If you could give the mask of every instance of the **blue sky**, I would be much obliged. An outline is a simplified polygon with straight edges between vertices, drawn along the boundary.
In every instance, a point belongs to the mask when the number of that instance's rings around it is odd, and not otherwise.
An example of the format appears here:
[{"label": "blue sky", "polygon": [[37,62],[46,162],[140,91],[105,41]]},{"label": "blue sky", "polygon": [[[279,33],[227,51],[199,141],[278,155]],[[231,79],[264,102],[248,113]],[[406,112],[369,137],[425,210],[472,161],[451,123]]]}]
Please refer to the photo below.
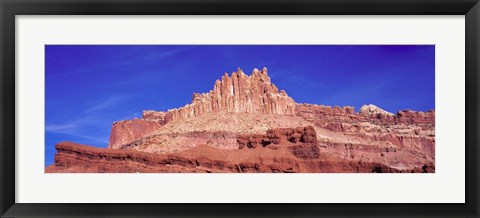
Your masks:
[{"label": "blue sky", "polygon": [[53,164],[54,146],[58,141],[72,141],[102,147],[107,146],[112,123],[115,121],[140,117],[143,110],[164,110],[183,106],[191,101],[192,92],[207,92],[213,88],[214,81],[219,78],[226,72],[230,73],[241,67],[247,75],[255,68],[267,67],[272,81],[280,89],[284,89],[297,102],[329,105],[354,106],[357,111],[363,104],[374,104],[386,110],[394,113],[399,110],[410,109],[424,111],[435,108],[435,45],[304,45],[298,46],[280,45],[191,45],[45,45],[46,69],[46,128],[45,165]]}]

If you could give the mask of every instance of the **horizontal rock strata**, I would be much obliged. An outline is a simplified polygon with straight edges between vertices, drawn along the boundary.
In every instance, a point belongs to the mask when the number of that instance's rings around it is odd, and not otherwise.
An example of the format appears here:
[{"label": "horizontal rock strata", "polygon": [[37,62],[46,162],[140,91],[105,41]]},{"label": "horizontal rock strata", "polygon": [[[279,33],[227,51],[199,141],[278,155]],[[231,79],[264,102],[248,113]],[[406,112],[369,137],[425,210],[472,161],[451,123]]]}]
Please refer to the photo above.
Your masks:
[{"label": "horizontal rock strata", "polygon": [[371,104],[362,106],[357,113],[353,107],[347,106],[343,107],[296,103],[285,91],[280,91],[270,80],[266,68],[260,71],[255,69],[249,77],[239,69],[230,76],[226,74],[215,82],[213,89],[209,93],[193,94],[192,102],[184,107],[165,112],[150,110],[143,111],[142,118],[115,122],[112,127],[108,149],[103,149],[66,142],[60,143],[56,146],[55,164],[46,168],[46,172],[300,172],[384,172],[395,173],[399,172],[430,173],[435,172],[435,110],[423,112],[407,110],[391,113]]},{"label": "horizontal rock strata", "polygon": [[201,94],[194,92],[191,103],[182,108],[169,110],[166,115],[166,121],[168,122],[173,120],[182,119],[198,116],[204,113],[213,112],[257,113],[270,114],[278,114],[295,115],[295,103],[293,99],[289,97],[285,91],[280,91],[269,79],[266,67],[260,71],[255,69],[250,76],[246,75],[240,68],[230,76],[226,73],[221,79],[216,81],[213,88],[210,92]]},{"label": "horizontal rock strata", "polygon": [[318,146],[314,143],[293,143],[281,140],[274,148],[268,146],[249,149],[231,150],[225,150],[204,146],[200,146],[191,150],[173,154],[155,154],[130,150],[96,148],[69,142],[63,142],[56,145],[57,153],[55,157],[55,164],[46,168],[46,172],[50,173],[69,172],[108,172],[122,173],[181,172],[195,172],[220,173],[224,172],[247,173],[318,172],[340,172],[375,173],[430,172],[434,171],[434,166],[426,165],[406,170],[399,170],[380,163],[356,161],[347,161],[320,153]]},{"label": "horizontal rock strata", "polygon": [[135,119],[131,120],[127,120],[115,122],[112,126],[108,148],[118,148],[122,145],[138,139],[152,133],[162,126],[159,122],[152,121],[140,119]]}]

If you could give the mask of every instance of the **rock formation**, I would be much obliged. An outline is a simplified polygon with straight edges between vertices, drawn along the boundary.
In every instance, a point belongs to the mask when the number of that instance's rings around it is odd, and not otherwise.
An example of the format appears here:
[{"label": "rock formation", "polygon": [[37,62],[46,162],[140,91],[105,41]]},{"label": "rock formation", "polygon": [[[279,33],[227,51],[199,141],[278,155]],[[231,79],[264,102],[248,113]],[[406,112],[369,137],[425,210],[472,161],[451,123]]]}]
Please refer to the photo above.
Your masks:
[{"label": "rock formation", "polygon": [[414,125],[434,125],[435,123],[435,111],[431,110],[424,112],[408,110],[404,110],[397,112],[396,119],[396,123],[400,123]]},{"label": "rock formation", "polygon": [[118,148],[122,145],[128,143],[137,139],[145,136],[153,132],[162,126],[160,123],[143,119],[134,119],[132,120],[126,120],[113,123],[113,124],[108,147],[111,148]]},{"label": "rock formation", "polygon": [[[405,169],[405,166],[419,166],[423,164],[434,162],[435,148],[434,111],[423,112],[401,111],[394,115],[387,112],[377,107],[374,109],[378,113],[362,112],[357,113],[352,112],[352,108],[348,107],[343,108],[318,105],[304,104],[298,104],[296,108],[296,115],[308,121],[313,123],[321,132],[319,140],[319,144],[321,151],[347,159],[368,161],[377,161],[399,169]],[[369,108],[367,105],[363,108]]]},{"label": "rock formation", "polygon": [[[260,136],[266,140],[262,146],[249,146],[237,151],[216,149],[203,145],[186,151],[170,154],[155,154],[130,150],[116,149],[104,149],[68,142],[62,142],[56,145],[57,153],[55,157],[55,164],[46,168],[46,173],[71,172],[88,172],[92,173],[103,172],[143,173],[162,172],[191,172],[218,173],[222,172],[241,173],[277,173],[286,172],[291,173],[300,172],[323,173],[341,172],[364,173],[398,173],[421,172],[434,172],[434,165],[429,164],[402,170],[390,167],[382,163],[346,160],[326,154],[320,152],[315,137],[315,133],[311,127],[291,129],[279,129],[269,130],[268,134]],[[251,144],[256,136],[250,136],[247,141],[245,136],[240,136],[239,143]],[[305,141],[301,142],[303,137]]]},{"label": "rock formation", "polygon": [[368,104],[370,105],[364,105],[360,108],[359,113],[363,115],[372,116],[380,115],[393,116],[393,114],[382,109],[372,104]]},{"label": "rock formation", "polygon": [[236,73],[234,71],[230,77],[226,72],[220,80],[216,80],[213,88],[210,92],[201,94],[195,93],[193,95],[191,103],[182,108],[169,110],[166,115],[166,122],[174,120],[194,117],[209,112],[224,112],[266,114],[276,114],[295,115],[295,103],[293,99],[289,97],[285,91],[279,91],[277,87],[271,83],[266,67],[261,70],[255,69],[249,77],[239,68]]},{"label": "rock formation", "polygon": [[280,91],[269,79],[266,67],[262,71],[255,69],[249,77],[239,69],[230,76],[226,74],[214,83],[214,87],[209,93],[193,94],[192,102],[184,107],[165,112],[149,110],[144,111],[141,119],[119,121],[113,124],[108,149],[103,149],[67,142],[58,143],[56,147],[55,164],[46,168],[46,172],[300,172],[381,172],[398,173],[402,172],[425,173],[435,172],[435,110],[423,112],[408,110],[391,113],[371,104],[362,106],[357,113],[353,107],[348,106],[344,107],[297,103],[284,91]]},{"label": "rock formation", "polygon": [[160,123],[158,124],[163,125],[167,122],[166,119],[166,112],[155,111],[151,110],[146,110],[148,111],[143,111],[142,118],[143,120],[155,122]]}]

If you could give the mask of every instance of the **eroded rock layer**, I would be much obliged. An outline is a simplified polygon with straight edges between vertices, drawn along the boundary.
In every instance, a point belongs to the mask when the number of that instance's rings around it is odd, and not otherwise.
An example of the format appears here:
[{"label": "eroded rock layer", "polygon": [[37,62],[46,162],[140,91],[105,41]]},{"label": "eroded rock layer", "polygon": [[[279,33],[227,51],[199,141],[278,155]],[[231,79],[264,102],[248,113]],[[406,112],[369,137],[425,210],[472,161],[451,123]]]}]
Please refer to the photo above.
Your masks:
[{"label": "eroded rock layer", "polygon": [[168,111],[165,118],[167,122],[174,120],[194,117],[209,112],[233,112],[237,113],[241,112],[248,113],[273,114],[280,114],[295,115],[295,103],[293,99],[288,96],[286,92],[277,88],[270,80],[268,76],[267,69],[260,70],[255,69],[250,76],[246,75],[240,68],[230,76],[226,73],[221,79],[215,82],[213,90],[207,93],[200,94],[195,92],[192,98],[192,102],[184,107],[177,109],[173,109]]},{"label": "eroded rock layer", "polygon": [[112,126],[108,148],[114,148],[114,149],[118,148],[122,145],[138,139],[143,137],[155,131],[161,127],[161,123],[155,121],[151,121],[143,119],[134,119],[132,120],[127,120],[115,122]]},{"label": "eroded rock layer", "polygon": [[311,127],[302,127],[304,128],[270,130],[267,135],[259,136],[266,142],[258,145],[258,140],[253,135],[247,140],[245,136],[239,137],[239,142],[248,145],[237,150],[224,150],[202,145],[189,150],[173,154],[155,154],[133,150],[96,148],[69,142],[63,142],[56,145],[57,153],[55,157],[55,164],[46,168],[46,173],[74,172],[88,172],[92,173],[105,172],[126,173],[175,172],[212,172],[219,173],[224,172],[247,173],[276,173],[325,172],[390,173],[415,172],[434,172],[434,166],[425,164],[424,166],[401,170],[393,168],[381,163],[345,160],[321,152],[316,144],[315,133]]},{"label": "eroded rock layer", "polygon": [[67,142],[56,144],[55,164],[46,168],[46,172],[391,172],[424,172],[428,173],[435,172],[435,110],[423,112],[408,110],[391,113],[371,104],[362,106],[357,113],[353,107],[342,107],[295,103],[285,91],[281,91],[270,81],[266,68],[260,71],[255,69],[249,77],[239,70],[230,76],[226,74],[215,82],[213,90],[203,94],[194,94],[192,102],[184,107],[165,112],[149,110],[144,111],[141,119],[126,120],[115,122],[112,127],[108,149],[102,149]]}]

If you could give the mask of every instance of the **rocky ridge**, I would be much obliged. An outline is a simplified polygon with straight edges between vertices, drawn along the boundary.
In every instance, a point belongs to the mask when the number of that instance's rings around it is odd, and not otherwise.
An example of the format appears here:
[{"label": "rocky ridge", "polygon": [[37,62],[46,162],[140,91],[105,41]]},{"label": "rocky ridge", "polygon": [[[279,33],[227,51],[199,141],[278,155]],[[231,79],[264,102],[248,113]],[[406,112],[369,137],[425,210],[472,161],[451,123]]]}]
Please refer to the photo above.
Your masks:
[{"label": "rocky ridge", "polygon": [[[72,143],[61,143],[58,147],[54,166],[49,167],[49,172],[85,171],[126,172],[138,171],[143,172],[434,172],[435,160],[435,110],[423,112],[408,110],[399,111],[395,114],[386,111],[372,104],[361,107],[358,113],[350,106],[343,107],[296,103],[284,90],[280,91],[269,79],[266,67],[262,71],[255,69],[249,77],[239,69],[230,76],[226,74],[215,82],[213,89],[209,93],[193,94],[192,102],[184,107],[163,112],[150,110],[144,111],[141,119],[119,121],[113,124],[108,149],[101,150],[92,149]],[[183,163],[208,157],[207,165],[216,167],[211,168]],[[129,159],[137,155],[155,159],[154,163],[142,158]],[[130,157],[117,159],[112,156],[120,155]],[[118,163],[120,167],[105,160],[111,160]],[[173,155],[179,162],[170,162]],[[271,159],[276,160],[271,163],[274,168],[267,164]],[[248,170],[238,170],[247,166]],[[150,163],[143,167],[145,161]]]},{"label": "rocky ridge", "polygon": [[237,72],[233,72],[230,77],[226,72],[220,80],[216,80],[213,89],[207,93],[193,93],[192,102],[181,108],[169,110],[166,114],[165,119],[167,122],[180,119],[195,117],[205,113],[214,112],[252,113],[257,114],[270,114],[295,115],[295,103],[293,99],[289,97],[284,90],[279,90],[270,80],[268,76],[267,69],[263,68],[262,70],[254,69],[250,76],[246,75],[239,67]]}]

